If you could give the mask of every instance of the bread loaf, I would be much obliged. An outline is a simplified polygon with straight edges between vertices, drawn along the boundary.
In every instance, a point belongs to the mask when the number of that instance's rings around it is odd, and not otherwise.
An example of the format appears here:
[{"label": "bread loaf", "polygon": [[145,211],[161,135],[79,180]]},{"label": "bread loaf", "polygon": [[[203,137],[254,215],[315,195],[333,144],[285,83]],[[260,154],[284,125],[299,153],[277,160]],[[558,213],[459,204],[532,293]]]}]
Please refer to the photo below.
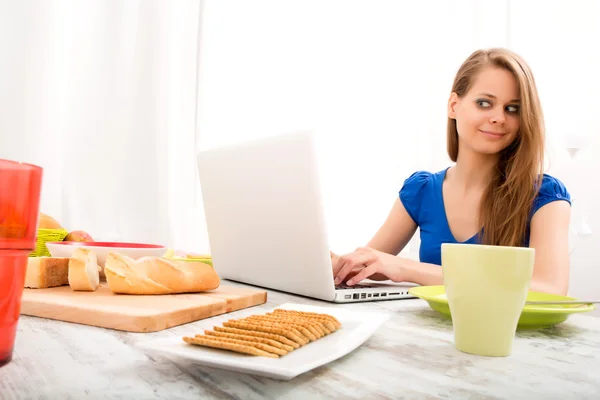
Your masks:
[{"label": "bread loaf", "polygon": [[46,214],[40,212],[39,214],[39,218],[38,227],[40,229],[63,229],[62,228],[60,224],[57,220],[50,216]]},{"label": "bread loaf", "polygon": [[201,292],[216,289],[220,283],[220,279],[212,266],[201,262],[177,261],[156,257],[144,257],[136,260],[118,253],[109,253],[106,259],[104,270],[109,288],[113,293],[146,295],[184,293]]},{"label": "bread loaf", "polygon": [[69,258],[37,257],[29,257],[27,267],[24,287],[29,288],[47,288],[68,285]]},{"label": "bread loaf", "polygon": [[72,254],[69,262],[68,273],[68,282],[71,288],[76,291],[95,291],[99,285],[99,268],[96,254],[91,250],[84,248],[76,248]]}]

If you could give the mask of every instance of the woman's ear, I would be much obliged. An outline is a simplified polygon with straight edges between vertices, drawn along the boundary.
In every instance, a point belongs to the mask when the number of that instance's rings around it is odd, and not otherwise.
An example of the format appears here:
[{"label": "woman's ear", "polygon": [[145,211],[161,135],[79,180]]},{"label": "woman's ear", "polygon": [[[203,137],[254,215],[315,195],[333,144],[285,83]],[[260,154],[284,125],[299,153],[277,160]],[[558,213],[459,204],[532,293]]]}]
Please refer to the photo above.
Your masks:
[{"label": "woman's ear", "polygon": [[459,99],[457,94],[455,93],[457,92],[452,92],[448,102],[448,118],[452,119],[456,119],[456,108],[458,104]]}]

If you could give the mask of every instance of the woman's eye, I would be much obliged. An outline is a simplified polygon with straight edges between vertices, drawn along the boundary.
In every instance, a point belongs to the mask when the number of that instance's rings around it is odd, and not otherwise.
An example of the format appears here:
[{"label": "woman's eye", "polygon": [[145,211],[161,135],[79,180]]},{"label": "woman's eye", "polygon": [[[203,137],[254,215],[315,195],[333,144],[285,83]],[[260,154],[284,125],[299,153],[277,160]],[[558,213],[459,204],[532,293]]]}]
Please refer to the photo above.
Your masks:
[{"label": "woman's eye", "polygon": [[487,108],[491,107],[491,102],[490,102],[487,100],[480,99],[476,101],[477,105],[483,108]]},{"label": "woman's eye", "polygon": [[506,111],[510,113],[515,113],[515,114],[519,112],[519,106],[514,105],[510,105],[506,107]]}]

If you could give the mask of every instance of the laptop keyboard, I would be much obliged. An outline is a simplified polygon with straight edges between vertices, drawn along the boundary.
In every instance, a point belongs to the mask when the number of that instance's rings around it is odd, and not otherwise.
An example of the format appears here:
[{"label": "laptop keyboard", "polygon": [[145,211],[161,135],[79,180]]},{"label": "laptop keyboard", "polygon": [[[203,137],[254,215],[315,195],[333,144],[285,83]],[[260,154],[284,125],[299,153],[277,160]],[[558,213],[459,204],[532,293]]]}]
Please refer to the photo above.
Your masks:
[{"label": "laptop keyboard", "polygon": [[335,288],[336,290],[351,289],[359,289],[372,288],[376,286],[362,284],[353,286],[349,286],[343,283],[342,284],[336,285]]}]

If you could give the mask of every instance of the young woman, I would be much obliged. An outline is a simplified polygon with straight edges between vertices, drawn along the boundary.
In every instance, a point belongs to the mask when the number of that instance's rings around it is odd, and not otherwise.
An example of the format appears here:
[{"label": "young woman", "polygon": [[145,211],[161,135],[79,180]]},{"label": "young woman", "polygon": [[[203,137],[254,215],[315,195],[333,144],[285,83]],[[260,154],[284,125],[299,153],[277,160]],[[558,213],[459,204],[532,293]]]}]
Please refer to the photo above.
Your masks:
[{"label": "young woman", "polygon": [[[567,294],[569,281],[568,230],[570,216],[570,196],[563,184],[556,178],[543,173],[544,143],[544,122],[535,82],[531,70],[522,58],[507,49],[476,50],[461,66],[455,78],[448,104],[447,146],[448,154],[455,165],[437,173],[421,171],[413,173],[405,182],[387,219],[366,247],[340,257],[332,253],[333,271],[336,283],[346,282],[350,286],[366,278],[431,285],[443,284],[441,264],[441,243],[473,243],[508,246],[529,246],[536,250],[531,290],[559,294]],[[397,256],[414,234],[417,227],[421,230],[420,262]]]}]

